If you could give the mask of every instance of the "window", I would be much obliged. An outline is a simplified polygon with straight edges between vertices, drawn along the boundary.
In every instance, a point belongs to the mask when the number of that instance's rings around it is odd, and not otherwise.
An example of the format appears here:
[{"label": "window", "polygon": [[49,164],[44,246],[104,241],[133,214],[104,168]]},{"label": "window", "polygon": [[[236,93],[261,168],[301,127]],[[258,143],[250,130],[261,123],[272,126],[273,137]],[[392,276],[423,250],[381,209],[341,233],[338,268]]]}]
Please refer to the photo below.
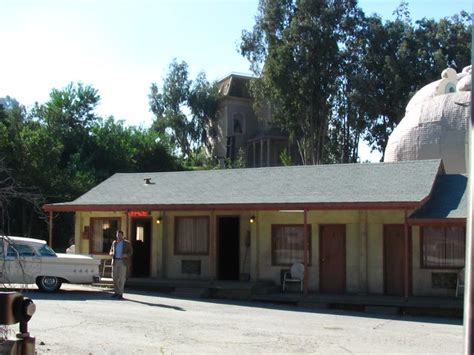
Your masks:
[{"label": "window", "polygon": [[[296,262],[304,262],[304,225],[272,225],[272,265],[291,265]],[[308,224],[307,239],[308,237],[308,263],[311,259],[311,230]]]},{"label": "window", "polygon": [[20,244],[9,244],[8,247],[7,251],[7,255],[8,257],[12,257],[23,256],[23,257],[28,256],[34,256],[36,255],[34,249],[28,245]]},{"label": "window", "polygon": [[42,256],[56,256],[55,252],[46,244],[44,244],[38,251],[41,257]]},{"label": "window", "polygon": [[232,128],[234,129],[232,130],[233,134],[243,134],[244,132],[244,118],[242,114],[241,113],[237,113],[233,115]]},{"label": "window", "polygon": [[461,226],[442,226],[438,227],[422,227],[421,232],[421,240],[422,266],[424,267],[437,268],[459,268],[464,267],[465,251],[465,228]]},{"label": "window", "polygon": [[209,217],[175,217],[175,254],[180,255],[208,255],[209,225]]},{"label": "window", "polygon": [[116,218],[91,218],[91,253],[96,254],[109,253],[112,243],[116,237],[116,233],[119,229],[120,225],[120,219]]}]

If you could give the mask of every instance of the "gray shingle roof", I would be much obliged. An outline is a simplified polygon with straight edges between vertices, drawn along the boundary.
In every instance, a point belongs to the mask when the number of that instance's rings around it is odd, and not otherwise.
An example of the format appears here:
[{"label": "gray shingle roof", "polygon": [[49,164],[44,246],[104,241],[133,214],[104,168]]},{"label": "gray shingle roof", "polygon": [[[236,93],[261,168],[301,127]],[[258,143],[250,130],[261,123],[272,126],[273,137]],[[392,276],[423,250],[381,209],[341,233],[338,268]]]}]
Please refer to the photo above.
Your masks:
[{"label": "gray shingle roof", "polygon": [[452,175],[439,175],[436,181],[430,200],[411,216],[410,219],[442,219],[463,218],[467,218],[467,209],[468,191],[467,184],[468,180],[467,176],[459,174],[454,174]]},{"label": "gray shingle roof", "polygon": [[[216,170],[177,172],[143,173],[117,173],[74,201],[50,206],[107,205],[187,205],[191,206],[208,205],[216,206],[220,205],[283,204],[379,203],[418,203],[429,195],[441,164],[441,160],[426,160],[389,163],[359,164],[344,164]],[[152,184],[148,185],[144,183],[144,178],[151,178]]]}]

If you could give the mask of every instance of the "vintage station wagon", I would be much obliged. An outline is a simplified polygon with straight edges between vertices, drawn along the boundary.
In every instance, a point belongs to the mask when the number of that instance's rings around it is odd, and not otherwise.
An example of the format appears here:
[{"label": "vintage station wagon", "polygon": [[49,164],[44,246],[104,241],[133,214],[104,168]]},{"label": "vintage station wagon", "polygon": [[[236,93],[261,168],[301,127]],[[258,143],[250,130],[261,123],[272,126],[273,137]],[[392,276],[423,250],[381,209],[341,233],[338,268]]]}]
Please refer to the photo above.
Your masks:
[{"label": "vintage station wagon", "polygon": [[86,255],[56,253],[42,240],[29,238],[0,236],[0,282],[10,284],[29,284],[36,283],[40,290],[48,292],[52,292],[56,291],[61,287],[62,283],[67,283],[88,284],[99,281],[99,268],[100,260],[91,257]]}]

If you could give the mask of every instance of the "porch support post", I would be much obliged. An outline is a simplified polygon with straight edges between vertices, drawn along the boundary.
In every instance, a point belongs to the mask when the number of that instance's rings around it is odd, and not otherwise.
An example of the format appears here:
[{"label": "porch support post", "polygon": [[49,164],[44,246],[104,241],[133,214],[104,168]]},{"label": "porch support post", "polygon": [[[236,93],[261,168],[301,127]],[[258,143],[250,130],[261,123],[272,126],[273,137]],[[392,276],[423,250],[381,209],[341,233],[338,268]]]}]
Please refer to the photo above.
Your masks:
[{"label": "porch support post", "polygon": [[364,294],[368,294],[368,248],[368,210],[361,210],[359,213],[359,292]]},{"label": "porch support post", "polygon": [[49,213],[49,222],[48,226],[49,240],[49,247],[53,248],[52,247],[53,235],[53,213],[51,210]]},{"label": "porch support post", "polygon": [[216,247],[216,230],[215,226],[216,222],[215,217],[215,211],[211,209],[210,216],[210,266],[211,280],[214,281],[217,279],[217,268]]},{"label": "porch support post", "polygon": [[128,210],[124,213],[126,213],[126,218],[125,220],[126,224],[124,229],[127,237],[130,242],[131,242],[131,228],[130,217],[128,213],[130,211]]},{"label": "porch support post", "polygon": [[307,225],[307,211],[308,210],[304,209],[304,235],[303,233],[304,239],[304,295],[306,296],[308,293],[308,278],[309,274],[308,265],[308,251],[309,249]]},{"label": "porch support post", "polygon": [[405,256],[404,275],[404,293],[405,299],[407,299],[409,295],[409,257],[410,259],[409,250],[409,230],[407,216],[407,212],[405,209],[404,214],[404,221],[405,219],[404,228],[404,252]]},{"label": "porch support post", "polygon": [[256,272],[256,280],[257,282],[260,278],[260,255],[259,244],[260,236],[259,232],[260,228],[259,222],[260,224],[259,217],[259,213],[260,212],[256,211],[255,216],[256,219],[254,224],[256,225]]}]

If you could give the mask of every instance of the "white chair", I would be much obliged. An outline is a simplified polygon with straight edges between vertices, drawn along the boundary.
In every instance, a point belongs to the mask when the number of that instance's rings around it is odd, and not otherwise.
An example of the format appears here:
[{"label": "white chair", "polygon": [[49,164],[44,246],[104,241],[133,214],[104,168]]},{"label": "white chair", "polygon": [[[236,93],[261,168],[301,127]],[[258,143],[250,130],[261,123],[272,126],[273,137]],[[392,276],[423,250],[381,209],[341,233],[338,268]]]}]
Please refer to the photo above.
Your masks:
[{"label": "white chair", "polygon": [[286,283],[289,282],[299,282],[300,284],[300,288],[301,292],[303,291],[304,269],[304,265],[301,263],[294,263],[291,267],[289,273],[288,271],[284,273],[282,288],[284,293],[286,289]]},{"label": "white chair", "polygon": [[464,268],[458,272],[456,288],[455,296],[458,297],[460,289],[462,289],[464,292],[464,282],[465,276],[464,278],[465,270]]},{"label": "white chair", "polygon": [[112,259],[103,259],[102,262],[102,268],[101,277],[104,277],[107,269],[108,270],[109,270],[111,274],[112,270]]}]

